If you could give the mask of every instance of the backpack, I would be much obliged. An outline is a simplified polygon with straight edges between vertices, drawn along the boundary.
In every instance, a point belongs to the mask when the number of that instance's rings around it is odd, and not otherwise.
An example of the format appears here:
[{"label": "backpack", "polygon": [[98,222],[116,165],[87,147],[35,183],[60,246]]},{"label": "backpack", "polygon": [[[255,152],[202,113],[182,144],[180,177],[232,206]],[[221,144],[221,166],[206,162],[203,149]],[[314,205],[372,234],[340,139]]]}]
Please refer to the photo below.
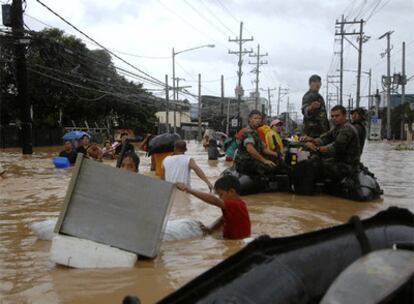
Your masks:
[{"label": "backpack", "polygon": [[322,164],[320,159],[315,157],[299,162],[294,166],[292,174],[292,180],[295,193],[301,195],[314,195],[319,193],[319,189],[316,185],[322,173]]},{"label": "backpack", "polygon": [[339,196],[356,201],[370,201],[379,198],[383,192],[380,187],[375,178],[369,171],[361,170],[352,176],[344,178],[341,182],[338,188],[338,192]]}]

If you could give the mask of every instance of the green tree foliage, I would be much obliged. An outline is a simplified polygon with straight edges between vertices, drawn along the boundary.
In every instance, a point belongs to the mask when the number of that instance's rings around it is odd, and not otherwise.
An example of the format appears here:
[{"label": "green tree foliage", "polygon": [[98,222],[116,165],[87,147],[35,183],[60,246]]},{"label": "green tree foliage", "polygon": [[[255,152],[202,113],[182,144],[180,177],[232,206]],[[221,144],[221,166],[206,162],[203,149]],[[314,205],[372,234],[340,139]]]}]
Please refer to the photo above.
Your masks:
[{"label": "green tree foliage", "polygon": [[[143,132],[151,131],[156,121],[155,113],[156,109],[153,105],[150,94],[142,86],[120,75],[113,64],[110,54],[103,50],[91,50],[80,40],[73,36],[65,35],[63,31],[56,29],[47,29],[32,35],[27,50],[28,84],[29,96],[33,109],[33,120],[34,126],[41,126],[54,127],[59,125],[60,112],[63,114],[61,124],[65,126],[72,126],[72,120],[79,124],[85,121],[102,125],[112,121],[113,116],[117,114],[119,127],[131,128]],[[18,120],[18,109],[16,101],[13,54],[13,39],[4,37],[2,41],[1,64],[2,125]]]}]

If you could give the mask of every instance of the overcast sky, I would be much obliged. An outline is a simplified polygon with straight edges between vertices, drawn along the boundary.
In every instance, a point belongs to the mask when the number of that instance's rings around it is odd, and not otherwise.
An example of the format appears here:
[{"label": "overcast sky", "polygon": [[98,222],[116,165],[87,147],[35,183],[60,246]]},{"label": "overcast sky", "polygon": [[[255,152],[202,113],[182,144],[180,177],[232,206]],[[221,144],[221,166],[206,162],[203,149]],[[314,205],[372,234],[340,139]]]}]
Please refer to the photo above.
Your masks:
[{"label": "overcast sky", "polygon": [[[119,55],[158,79],[164,80],[165,74],[172,74],[171,52],[173,47],[178,51],[205,44],[215,44],[216,48],[206,48],[176,55],[176,76],[187,79],[182,85],[191,85],[190,91],[197,94],[197,73],[202,75],[202,94],[220,95],[220,76],[225,75],[225,96],[233,96],[236,83],[237,56],[228,54],[228,49],[237,50],[237,44],[228,41],[229,37],[234,38],[238,36],[240,20],[244,22],[246,39],[253,36],[254,41],[244,44],[247,49],[256,49],[258,43],[269,56],[262,59],[269,62],[263,66],[259,86],[264,89],[282,86],[290,89],[289,99],[299,111],[302,96],[307,89],[308,76],[315,73],[322,76],[324,83],[321,93],[325,93],[326,74],[334,74],[339,65],[339,56],[333,56],[334,52],[339,50],[339,43],[334,43],[335,21],[343,14],[349,18],[369,18],[363,31],[372,38],[364,44],[362,66],[363,71],[373,70],[372,89],[381,88],[381,75],[386,73],[386,59],[379,56],[386,46],[386,39],[378,40],[379,36],[389,30],[395,30],[392,36],[392,72],[401,72],[401,42],[406,41],[407,73],[410,78],[414,73],[414,37],[412,33],[414,26],[414,0],[323,0],[317,1],[299,0],[293,1],[277,0],[90,0],[41,0],[46,4],[108,48],[140,56]],[[35,17],[48,25],[60,28],[81,38],[86,39],[33,0],[27,0],[25,21],[31,29],[40,30],[45,26],[31,17]],[[245,56],[243,70],[243,86],[247,94],[254,88],[252,66],[246,63],[255,59]],[[345,69],[357,69],[357,51],[345,41]],[[355,97],[356,85],[356,73],[345,72],[344,94]],[[362,95],[368,95],[368,79],[364,76],[362,80]],[[408,85],[407,93],[414,93],[414,78]],[[275,107],[278,92],[274,91],[272,100]],[[286,96],[280,110],[286,110]],[[346,30],[351,31],[356,27],[348,26]],[[351,41],[356,43],[356,37],[350,36]],[[90,43],[89,48],[97,48]],[[333,86],[328,90],[335,90]]]}]

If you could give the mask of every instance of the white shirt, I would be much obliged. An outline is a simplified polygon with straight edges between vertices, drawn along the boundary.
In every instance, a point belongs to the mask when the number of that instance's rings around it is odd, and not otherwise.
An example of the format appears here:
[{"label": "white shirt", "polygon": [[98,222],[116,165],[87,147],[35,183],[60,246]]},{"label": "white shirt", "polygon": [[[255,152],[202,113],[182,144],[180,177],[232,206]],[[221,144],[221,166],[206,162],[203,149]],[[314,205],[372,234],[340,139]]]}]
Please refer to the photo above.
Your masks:
[{"label": "white shirt", "polygon": [[184,154],[180,154],[178,155],[174,155],[166,157],[163,161],[163,165],[165,174],[165,180],[169,182],[176,183],[178,182],[186,184],[188,186],[190,186],[190,170],[189,163],[191,158],[192,157]]}]

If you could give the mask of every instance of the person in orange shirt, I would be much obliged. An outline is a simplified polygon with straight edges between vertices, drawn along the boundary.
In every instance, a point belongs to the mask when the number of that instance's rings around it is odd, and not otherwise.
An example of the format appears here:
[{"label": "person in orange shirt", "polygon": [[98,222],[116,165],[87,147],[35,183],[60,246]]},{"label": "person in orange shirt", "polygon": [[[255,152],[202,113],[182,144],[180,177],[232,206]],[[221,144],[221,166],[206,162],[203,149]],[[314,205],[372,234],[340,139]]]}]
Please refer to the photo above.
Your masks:
[{"label": "person in orange shirt", "polygon": [[265,118],[263,117],[262,121],[262,125],[258,128],[256,129],[261,140],[262,140],[263,144],[267,146],[266,137],[267,133],[271,131],[271,129],[265,122]]},{"label": "person in orange shirt", "polygon": [[241,128],[236,134],[235,136],[236,140],[240,141],[246,129],[247,128]]}]

